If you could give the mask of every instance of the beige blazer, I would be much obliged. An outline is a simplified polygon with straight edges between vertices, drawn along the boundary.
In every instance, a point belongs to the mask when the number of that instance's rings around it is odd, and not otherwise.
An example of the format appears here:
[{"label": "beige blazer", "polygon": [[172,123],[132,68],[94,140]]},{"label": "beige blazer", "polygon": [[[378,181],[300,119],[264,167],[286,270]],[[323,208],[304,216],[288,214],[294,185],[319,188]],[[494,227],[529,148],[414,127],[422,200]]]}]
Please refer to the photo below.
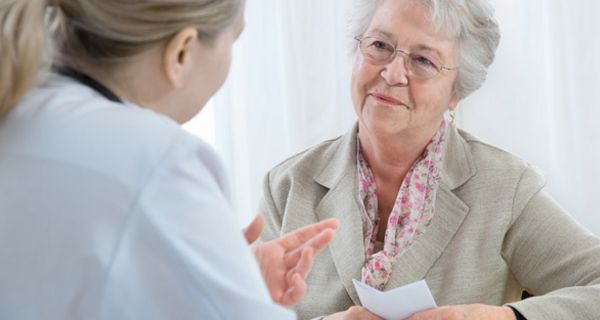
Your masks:
[{"label": "beige blazer", "polygon": [[[484,143],[465,132],[454,128],[449,130],[441,184],[436,199],[436,214],[428,228],[395,263],[386,291],[421,279],[426,280],[438,305],[481,303],[499,305],[519,300],[523,289],[537,296],[511,304],[530,320],[541,319],[600,319],[600,240],[580,226],[543,191],[544,180],[534,168],[511,154]],[[313,268],[307,279],[309,288],[305,299],[296,308],[300,319],[308,319],[338,312],[360,303],[350,279],[360,279],[360,272],[365,259],[361,218],[364,209],[358,197],[358,183],[355,152],[356,148],[356,126],[342,137],[322,143],[283,162],[270,171],[265,178],[260,211],[265,215],[266,224],[262,239],[267,240],[300,227],[328,218],[338,218],[342,225],[329,248],[316,257]]]}]

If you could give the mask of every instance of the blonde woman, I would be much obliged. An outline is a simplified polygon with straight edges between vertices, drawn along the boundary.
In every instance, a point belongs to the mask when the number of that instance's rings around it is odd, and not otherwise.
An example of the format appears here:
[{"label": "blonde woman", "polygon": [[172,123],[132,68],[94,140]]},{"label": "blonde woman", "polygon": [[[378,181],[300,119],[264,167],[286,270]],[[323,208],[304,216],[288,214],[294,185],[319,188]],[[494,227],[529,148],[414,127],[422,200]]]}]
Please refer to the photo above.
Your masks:
[{"label": "blonde woman", "polygon": [[[0,319],[293,319],[295,314],[278,305],[293,306],[303,297],[306,287],[304,280],[312,262],[312,256],[332,239],[337,222],[332,219],[255,247],[253,258],[230,210],[227,185],[218,159],[207,145],[181,130],[179,125],[194,116],[223,82],[229,68],[232,44],[243,30],[243,0],[102,0],[58,0],[52,1],[4,0],[0,5]],[[262,229],[260,218],[245,233],[251,243]],[[39,69],[51,63],[53,71],[40,76]]]}]

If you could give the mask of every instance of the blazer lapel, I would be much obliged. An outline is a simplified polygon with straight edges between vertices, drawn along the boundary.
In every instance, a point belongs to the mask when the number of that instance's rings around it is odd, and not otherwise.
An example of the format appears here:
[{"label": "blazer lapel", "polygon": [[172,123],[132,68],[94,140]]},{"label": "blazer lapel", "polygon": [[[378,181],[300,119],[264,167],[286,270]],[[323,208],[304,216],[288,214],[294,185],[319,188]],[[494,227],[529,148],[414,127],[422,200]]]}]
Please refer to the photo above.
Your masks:
[{"label": "blazer lapel", "polygon": [[[336,218],[342,223],[335,238],[329,246],[338,274],[354,304],[361,305],[351,279],[360,279],[360,272],[365,260],[365,253],[361,215],[364,210],[358,198],[358,187],[356,161],[356,140],[357,124],[353,129],[340,139],[336,146],[330,148],[323,158],[328,160],[319,174],[314,177],[314,181],[329,189],[315,210],[319,219]],[[468,145],[455,128],[451,128],[448,134],[443,173],[436,200],[436,214],[422,235],[416,239],[412,246],[396,261],[390,280],[386,286],[386,290],[410,283],[424,278],[428,271],[442,253],[468,214],[469,207],[452,192],[476,173]]]},{"label": "blazer lapel", "polygon": [[340,221],[341,225],[337,232],[336,237],[329,246],[330,251],[339,276],[349,295],[355,304],[360,305],[358,297],[352,283],[352,279],[360,279],[360,271],[365,260],[365,252],[363,240],[362,220],[360,214],[361,210],[353,194],[357,193],[353,181],[354,174],[346,174],[337,186],[331,189],[323,199],[317,208],[316,212],[320,220],[332,217],[336,218]]},{"label": "blazer lapel", "polygon": [[473,176],[476,171],[471,156],[468,145],[459,134],[457,130],[453,128],[448,132],[446,151],[444,161],[444,168],[436,199],[436,213],[430,224],[411,246],[408,250],[403,253],[394,264],[391,278],[384,289],[392,289],[424,278],[429,270],[442,253],[468,214],[469,208],[453,191]]},{"label": "blazer lapel", "polygon": [[403,253],[394,264],[391,277],[389,281],[386,285],[385,290],[391,289],[423,279],[450,241],[467,215],[469,208],[449,190],[445,187],[439,186],[436,202],[436,213],[429,226],[425,229],[423,234],[418,237],[408,250]]},{"label": "blazer lapel", "polygon": [[358,199],[358,190],[357,171],[355,161],[357,127],[355,125],[352,130],[340,139],[338,146],[333,148],[332,154],[323,157],[330,159],[318,175],[314,178],[316,182],[329,189],[316,208],[316,213],[319,219],[335,218],[339,220],[341,224],[333,241],[329,246],[338,274],[350,297],[355,304],[360,305],[359,299],[352,283],[352,279],[360,279],[360,271],[365,260],[365,254],[361,216],[362,208]]}]

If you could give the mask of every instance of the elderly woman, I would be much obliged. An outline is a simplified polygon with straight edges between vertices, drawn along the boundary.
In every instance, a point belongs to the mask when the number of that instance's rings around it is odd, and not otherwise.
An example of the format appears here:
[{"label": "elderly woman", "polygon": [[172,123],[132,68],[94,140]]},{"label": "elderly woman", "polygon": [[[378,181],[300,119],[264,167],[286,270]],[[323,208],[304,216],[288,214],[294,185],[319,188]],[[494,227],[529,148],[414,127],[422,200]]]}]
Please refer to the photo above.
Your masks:
[{"label": "elderly woman", "polygon": [[[331,217],[341,220],[341,228],[327,253],[318,257],[308,279],[309,293],[297,309],[301,319],[320,317],[327,319],[373,319],[374,315],[362,308],[351,281],[356,278],[377,289],[387,290],[422,279],[426,280],[438,305],[442,307],[414,315],[411,319],[596,319],[600,313],[600,240],[580,227],[543,190],[544,180],[536,170],[525,162],[456,128],[445,120],[445,113],[454,113],[460,101],[482,85],[499,41],[499,32],[490,5],[482,0],[364,0],[358,7],[362,15],[356,22],[355,42],[356,46],[351,86],[352,101],[359,123],[342,137],[325,142],[287,160],[270,171],[265,179],[261,209],[267,220],[263,241],[271,239],[290,230]],[[524,288],[536,297],[519,301]]]}]

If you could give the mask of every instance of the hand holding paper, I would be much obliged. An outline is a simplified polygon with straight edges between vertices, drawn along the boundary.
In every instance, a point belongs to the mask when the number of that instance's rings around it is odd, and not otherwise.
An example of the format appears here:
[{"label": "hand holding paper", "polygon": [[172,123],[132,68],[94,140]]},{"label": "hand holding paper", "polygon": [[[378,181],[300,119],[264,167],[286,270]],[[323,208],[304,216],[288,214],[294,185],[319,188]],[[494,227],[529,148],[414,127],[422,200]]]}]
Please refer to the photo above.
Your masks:
[{"label": "hand holding paper", "polygon": [[354,285],[363,306],[373,313],[387,320],[403,320],[418,312],[437,307],[435,301],[425,281],[423,280],[385,292],[380,291],[358,281],[353,279]]}]

